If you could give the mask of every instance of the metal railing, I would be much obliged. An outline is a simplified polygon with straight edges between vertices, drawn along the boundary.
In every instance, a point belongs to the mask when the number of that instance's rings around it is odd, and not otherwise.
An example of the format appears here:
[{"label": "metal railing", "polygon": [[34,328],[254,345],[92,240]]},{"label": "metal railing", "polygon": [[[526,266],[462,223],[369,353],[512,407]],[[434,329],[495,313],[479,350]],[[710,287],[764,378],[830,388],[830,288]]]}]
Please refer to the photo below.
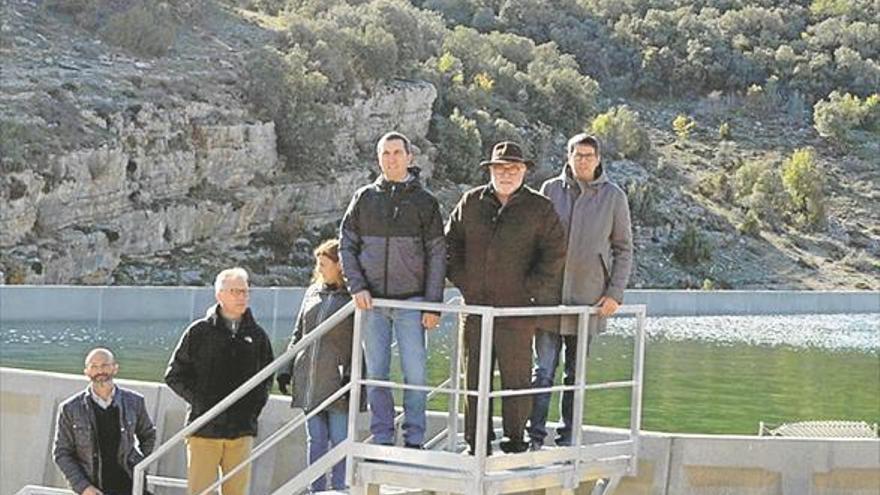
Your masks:
[{"label": "metal railing", "polygon": [[[470,493],[483,493],[484,482],[492,472],[527,466],[566,465],[564,487],[573,488],[578,485],[582,465],[612,458],[625,464],[627,473],[635,474],[641,418],[641,405],[645,343],[645,305],[622,305],[616,314],[636,316],[637,325],[634,339],[632,376],[630,380],[593,384],[586,383],[587,328],[590,317],[598,313],[596,308],[585,306],[502,308],[473,305],[373,299],[375,308],[405,309],[481,316],[480,357],[491,357],[495,317],[576,315],[578,319],[577,355],[575,384],[517,390],[502,390],[491,392],[490,359],[480,358],[478,390],[462,388],[461,358],[464,329],[460,325],[454,338],[450,360],[450,376],[437,386],[419,386],[362,377],[363,349],[361,343],[367,312],[355,309],[353,303],[349,303],[237,389],[162,445],[135,467],[133,494],[143,495],[145,469],[269,377],[296,355],[355,311],[350,382],[329,397],[317,408],[286,423],[255,448],[249,457],[199,494],[205,494],[215,489],[312,417],[344,395],[349,393],[348,438],[275,491],[275,495],[287,494],[302,490],[339,461],[346,459],[346,481],[351,486],[358,484],[357,473],[359,463],[371,460],[388,460],[418,468],[469,472]],[[489,457],[486,442],[476,442],[474,456],[461,457],[458,446],[461,397],[473,397],[477,399],[476,439],[488,439],[489,399],[520,395],[569,391],[574,393],[573,423],[582,426],[586,390],[605,390],[631,387],[630,430],[626,440],[584,446],[581,427],[573,431],[572,446],[521,454]],[[445,451],[422,451],[368,443],[357,439],[357,422],[362,386],[423,391],[432,396],[439,393],[449,396],[446,428],[425,443],[426,448],[437,447],[446,438]],[[151,476],[154,483],[160,478]]]},{"label": "metal railing", "polygon": [[[276,371],[286,364],[298,353],[314,342],[350,315],[354,309],[354,302],[349,302],[281,355],[230,394],[158,447],[148,456],[135,466],[133,473],[133,494],[142,495],[144,488],[144,474],[145,470],[179,443],[193,434],[255,388],[274,375]],[[350,384],[335,393],[323,402],[321,406],[303,417],[296,418],[287,423],[254,449],[250,456],[228,473],[224,473],[222,477],[209,487],[202,491],[200,495],[206,494],[249,465],[251,461],[273,446],[291,432],[300,426],[327,405],[350,389]]]}]

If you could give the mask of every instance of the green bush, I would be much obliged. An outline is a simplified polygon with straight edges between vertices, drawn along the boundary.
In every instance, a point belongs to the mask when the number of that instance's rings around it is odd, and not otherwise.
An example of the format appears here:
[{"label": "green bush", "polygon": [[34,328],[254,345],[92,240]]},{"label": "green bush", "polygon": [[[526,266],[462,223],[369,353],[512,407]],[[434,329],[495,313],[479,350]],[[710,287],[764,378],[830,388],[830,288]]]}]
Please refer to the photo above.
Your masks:
[{"label": "green bush", "polygon": [[448,119],[437,115],[432,123],[436,127],[434,144],[439,148],[438,161],[445,177],[455,182],[471,184],[479,178],[479,164],[482,154],[482,142],[480,132],[475,121],[466,117],[456,108]]},{"label": "green bush", "polygon": [[760,161],[749,161],[740,166],[736,171],[734,175],[733,187],[733,191],[737,200],[743,201],[753,193],[754,186],[762,172],[770,166]]},{"label": "green bush", "polygon": [[734,194],[729,179],[728,172],[720,171],[703,174],[698,181],[697,186],[698,191],[705,197],[718,201],[727,202],[733,199]]},{"label": "green bush", "polygon": [[782,182],[790,199],[791,211],[800,224],[813,228],[824,226],[825,220],[825,210],[824,179],[815,160],[815,155],[812,149],[806,148],[797,150],[784,163],[782,169]]},{"label": "green bush", "polygon": [[688,139],[692,131],[696,126],[696,122],[692,119],[680,113],[673,121],[672,124],[673,129],[678,139],[683,141]]},{"label": "green bush", "polygon": [[725,141],[730,140],[732,136],[729,123],[724,121],[719,127],[718,133],[720,140]]},{"label": "green bush", "polygon": [[748,211],[741,223],[737,225],[737,231],[742,234],[754,237],[759,237],[761,230],[761,222],[757,214],[753,211]]},{"label": "green bush", "polygon": [[625,105],[621,105],[610,109],[610,110],[595,117],[589,127],[587,131],[598,136],[602,141],[604,154],[609,157],[628,158],[635,158],[645,155],[650,147],[650,141],[647,133],[639,121],[639,114]]},{"label": "green bush", "polygon": [[683,233],[675,242],[673,248],[673,256],[676,261],[683,265],[696,265],[704,261],[711,259],[712,253],[712,247],[710,242],[693,224],[689,224]]},{"label": "green bush", "polygon": [[820,135],[840,145],[847,144],[850,140],[850,133],[861,126],[864,118],[868,115],[869,106],[863,105],[858,97],[848,93],[844,94],[835,91],[828,95],[828,100],[822,100],[816,103],[813,116],[815,128]]},{"label": "green bush", "polygon": [[763,169],[755,181],[752,192],[745,201],[750,212],[754,213],[766,223],[772,226],[778,226],[785,220],[784,215],[787,209],[787,198],[784,191],[780,174],[777,168],[773,167]]},{"label": "green bush", "polygon": [[141,2],[122,12],[111,15],[105,25],[99,29],[99,35],[110,43],[142,56],[160,57],[166,53],[172,45],[176,36],[177,25],[166,4]]},{"label": "green bush", "polygon": [[659,225],[663,220],[657,209],[657,205],[659,202],[659,189],[650,181],[629,181],[623,186],[626,192],[631,215],[635,223],[645,226]]},{"label": "green bush", "polygon": [[335,133],[334,115],[331,107],[325,103],[328,81],[324,75],[307,68],[307,55],[296,47],[285,55],[269,47],[253,51],[247,58],[247,72],[250,76],[247,83],[245,94],[260,118],[275,121],[278,151],[285,157],[289,169],[304,170],[304,164],[321,163],[325,161]]}]

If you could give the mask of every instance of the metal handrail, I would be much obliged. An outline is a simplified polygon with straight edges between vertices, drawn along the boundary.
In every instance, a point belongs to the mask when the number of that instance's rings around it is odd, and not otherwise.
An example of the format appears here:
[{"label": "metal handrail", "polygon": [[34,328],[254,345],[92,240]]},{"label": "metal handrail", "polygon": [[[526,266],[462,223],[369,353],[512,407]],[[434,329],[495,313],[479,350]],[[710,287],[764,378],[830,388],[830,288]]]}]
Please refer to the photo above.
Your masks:
[{"label": "metal handrail", "polygon": [[[303,336],[303,338],[256,374],[237,388],[230,394],[158,447],[148,456],[136,465],[133,472],[133,495],[142,495],[144,488],[143,474],[147,467],[171,450],[178,443],[197,431],[271,376],[280,368],[289,362],[295,355],[318,339],[350,315],[354,310],[354,304],[351,300],[329,318],[320,324],[311,332]],[[239,465],[245,465],[251,461],[250,457]],[[225,474],[219,481],[223,481],[229,477]],[[209,491],[205,490],[200,495]]]},{"label": "metal handrail", "polygon": [[[641,400],[645,334],[644,329],[645,309],[643,305],[623,305],[618,308],[618,315],[635,315],[638,320],[633,359],[633,375],[631,380],[586,384],[586,359],[579,358],[586,355],[588,319],[599,311],[591,306],[573,306],[498,308],[476,305],[403,301],[377,298],[373,300],[374,307],[473,314],[481,316],[481,356],[490,356],[495,317],[522,316],[578,315],[578,354],[575,385],[569,385],[490,392],[489,359],[481,359],[477,391],[461,389],[459,360],[463,330],[459,328],[457,345],[453,349],[450,366],[451,377],[437,386],[419,386],[380,380],[372,380],[361,377],[363,349],[360,344],[366,313],[350,302],[304,337],[297,343],[205,413],[164,443],[135,467],[133,494],[141,495],[144,487],[143,474],[146,467],[166,453],[177,443],[196,431],[265,380],[297,354],[354,312],[355,316],[352,352],[352,367],[350,381],[309,413],[288,422],[263,442],[243,461],[198,495],[204,495],[217,487],[314,415],[346,393],[350,394],[348,439],[333,450],[333,460],[347,459],[347,483],[353,484],[357,459],[387,455],[389,447],[364,444],[356,441],[356,422],[361,390],[364,385],[430,392],[429,396],[439,393],[451,394],[449,422],[446,429],[429,442],[435,444],[444,434],[449,435],[449,450],[453,449],[457,435],[459,398],[463,396],[477,397],[476,439],[487,438],[489,408],[488,403],[491,398],[564,391],[572,391],[575,395],[574,412],[580,425],[583,421],[584,393],[589,390],[632,387],[629,443],[633,448],[628,467],[629,472],[634,471],[641,419]],[[476,442],[476,457],[454,461],[473,473],[473,490],[479,493],[489,465],[485,442]],[[572,468],[565,484],[568,488],[576,485],[579,465],[582,461],[580,452],[582,427],[574,431],[574,447],[565,451],[559,460],[571,463]],[[400,455],[403,461],[422,464],[429,453],[414,451]],[[306,477],[304,472],[284,484],[286,488],[298,488]],[[513,465],[509,460],[493,459],[492,466]],[[310,473],[322,466],[329,466],[330,458],[306,471]]]}]

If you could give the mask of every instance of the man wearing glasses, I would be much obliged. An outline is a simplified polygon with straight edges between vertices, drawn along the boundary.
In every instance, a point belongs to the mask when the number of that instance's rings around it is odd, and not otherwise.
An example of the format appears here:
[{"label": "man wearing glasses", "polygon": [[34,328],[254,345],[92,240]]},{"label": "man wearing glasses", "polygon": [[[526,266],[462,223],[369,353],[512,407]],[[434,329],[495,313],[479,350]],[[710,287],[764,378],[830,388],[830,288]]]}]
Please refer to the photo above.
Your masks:
[{"label": "man wearing glasses", "polygon": [[[217,276],[214,285],[217,304],[208,309],[206,316],[193,322],[184,332],[171,358],[165,376],[167,385],[188,403],[187,425],[223,399],[274,359],[268,336],[256,322],[248,306],[249,297],[248,274],[242,267],[222,270]],[[224,474],[232,470],[249,456],[257,431],[258,417],[267,401],[273,378],[271,376],[187,439],[188,490],[191,495],[200,493],[217,480],[218,468]],[[248,491],[250,471],[249,465],[222,484],[222,494],[227,495],[245,495]]]},{"label": "man wearing glasses", "polygon": [[[513,142],[501,142],[494,146],[490,160],[480,163],[490,171],[490,183],[466,192],[451,215],[446,227],[448,278],[460,289],[467,304],[476,305],[519,307],[534,305],[555,305],[559,303],[560,283],[565,254],[564,230],[550,200],[523,184],[526,172],[533,162],[524,158],[519,145]],[[503,389],[524,389],[530,386],[533,334],[540,321],[535,318],[499,318],[495,320],[492,349],[492,356],[480,356],[480,316],[469,315],[464,319],[465,331],[467,386],[471,391],[478,388],[480,359],[490,359],[492,369],[497,359]],[[528,447],[523,437],[525,424],[531,409],[531,397],[527,395],[504,397],[502,404],[503,427],[505,438],[500,444],[502,451],[512,453],[525,451]],[[465,436],[472,454],[476,452],[476,441],[492,442],[493,437],[490,417],[489,439],[476,439],[476,398],[467,397]]]},{"label": "man wearing glasses", "polygon": [[[562,287],[562,303],[566,305],[594,305],[598,307],[599,318],[591,318],[588,330],[589,338],[605,329],[607,317],[615,313],[622,302],[633,260],[633,252],[630,214],[626,194],[616,185],[608,180],[601,161],[599,139],[583,133],[570,138],[567,147],[567,161],[560,175],[545,182],[540,189],[552,202],[566,230],[567,252]],[[577,319],[572,317],[563,317],[559,328],[553,327],[539,330],[535,336],[536,365],[532,384],[538,388],[552,386],[563,345],[564,381],[566,385],[574,385],[577,342]],[[536,395],[529,423],[532,450],[540,449],[547,434],[546,423],[550,393]],[[571,445],[573,438],[572,412],[573,392],[564,392],[560,409],[563,425],[557,429],[556,445]]]}]

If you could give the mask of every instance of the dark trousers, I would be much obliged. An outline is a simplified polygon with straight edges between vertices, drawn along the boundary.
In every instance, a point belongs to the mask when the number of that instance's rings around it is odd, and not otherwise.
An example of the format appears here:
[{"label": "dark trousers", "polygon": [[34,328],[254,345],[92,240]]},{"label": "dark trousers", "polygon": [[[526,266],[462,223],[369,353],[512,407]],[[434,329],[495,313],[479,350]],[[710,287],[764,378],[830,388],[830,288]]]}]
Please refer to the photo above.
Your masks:
[{"label": "dark trousers", "polygon": [[[531,388],[532,340],[534,332],[531,328],[506,324],[503,319],[496,319],[493,334],[490,381],[494,372],[496,362],[500,370],[502,390]],[[531,411],[532,397],[528,395],[507,397],[502,399],[502,421],[504,434],[509,440],[522,441],[526,422]],[[481,322],[479,316],[467,316],[465,330],[466,381],[468,390],[478,390],[480,361]],[[477,405],[477,397],[466,397],[465,438],[472,449],[475,445]],[[489,437],[487,441],[494,440],[492,424],[492,402],[489,404]]]}]

